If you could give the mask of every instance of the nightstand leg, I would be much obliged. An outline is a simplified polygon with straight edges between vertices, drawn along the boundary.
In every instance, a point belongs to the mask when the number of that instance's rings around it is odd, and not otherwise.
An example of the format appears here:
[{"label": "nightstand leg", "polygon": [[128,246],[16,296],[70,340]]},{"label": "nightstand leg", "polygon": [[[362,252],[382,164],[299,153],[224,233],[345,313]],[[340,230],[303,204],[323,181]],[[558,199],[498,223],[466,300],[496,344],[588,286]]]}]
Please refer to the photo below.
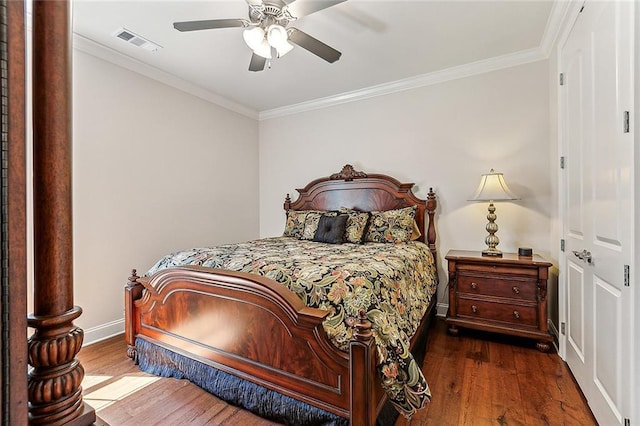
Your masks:
[{"label": "nightstand leg", "polygon": [[457,326],[455,325],[450,325],[448,329],[449,334],[453,336],[458,336],[459,330]]}]

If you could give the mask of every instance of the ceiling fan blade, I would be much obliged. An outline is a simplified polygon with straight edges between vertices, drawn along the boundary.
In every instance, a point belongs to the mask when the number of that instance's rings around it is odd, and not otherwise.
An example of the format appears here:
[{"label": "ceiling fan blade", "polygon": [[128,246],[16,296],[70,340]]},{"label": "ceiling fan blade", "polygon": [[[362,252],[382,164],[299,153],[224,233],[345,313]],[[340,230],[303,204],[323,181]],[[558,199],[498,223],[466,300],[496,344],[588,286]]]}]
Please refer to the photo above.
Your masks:
[{"label": "ceiling fan blade", "polygon": [[184,32],[185,31],[191,31],[213,29],[237,27],[247,27],[250,23],[244,19],[218,19],[216,20],[205,20],[195,21],[175,22],[173,25],[176,30]]},{"label": "ceiling fan blade", "polygon": [[251,71],[255,72],[264,70],[264,69],[266,62],[266,58],[260,56],[253,53],[251,59],[249,67],[249,71]]},{"label": "ceiling fan blade", "polygon": [[340,57],[342,53],[296,28],[290,28],[289,36],[289,40],[295,44],[303,48],[325,60],[331,63],[337,61]]},{"label": "ceiling fan blade", "polygon": [[308,15],[346,1],[346,0],[294,0],[284,7],[292,16],[297,18]]}]

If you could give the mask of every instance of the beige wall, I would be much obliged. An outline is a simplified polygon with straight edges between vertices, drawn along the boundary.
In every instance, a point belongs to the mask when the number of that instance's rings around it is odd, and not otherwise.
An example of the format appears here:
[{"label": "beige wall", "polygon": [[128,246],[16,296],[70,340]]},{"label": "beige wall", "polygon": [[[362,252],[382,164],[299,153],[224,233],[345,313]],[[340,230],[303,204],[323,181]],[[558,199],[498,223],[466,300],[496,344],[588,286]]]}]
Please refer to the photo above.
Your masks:
[{"label": "beige wall", "polygon": [[77,50],[74,54],[74,152],[73,180],[74,188],[74,263],[75,301],[85,312],[76,323],[84,329],[88,342],[123,330],[123,288],[132,267],[143,273],[162,255],[183,248],[251,239],[258,237],[258,125],[256,121]]},{"label": "beige wall", "polygon": [[439,233],[438,249],[441,278],[439,302],[445,303],[446,268],[444,258],[449,249],[481,250],[484,246],[487,204],[466,201],[477,187],[481,175],[492,168],[503,173],[512,190],[523,199],[518,201],[497,204],[499,249],[512,252],[522,245],[548,258],[551,251],[551,219],[555,212],[550,155],[549,80],[548,60],[524,65],[379,97],[267,120],[260,121],[260,236],[280,235],[284,227],[283,199],[288,192],[295,200],[298,189],[313,179],[338,171],[346,162],[363,171],[389,174],[406,182],[415,182],[417,195],[424,198],[430,186],[435,188],[439,203],[437,228]]},{"label": "beige wall", "polygon": [[283,197],[316,178],[338,171],[347,162],[364,171],[389,174],[403,180],[417,183],[416,194],[424,198],[432,185],[439,196],[438,218],[441,314],[446,305],[444,254],[450,249],[484,249],[487,204],[466,201],[490,167],[502,172],[521,201],[497,204],[500,248],[510,252],[524,245],[547,257],[552,253],[553,182],[549,87],[549,63],[542,61],[406,91],[263,121],[256,121],[77,50],[74,54],[74,242],[75,302],[86,310],[78,322],[90,342],[123,330],[122,290],[131,267],[144,271],[162,255],[178,249],[282,234],[284,224]]}]

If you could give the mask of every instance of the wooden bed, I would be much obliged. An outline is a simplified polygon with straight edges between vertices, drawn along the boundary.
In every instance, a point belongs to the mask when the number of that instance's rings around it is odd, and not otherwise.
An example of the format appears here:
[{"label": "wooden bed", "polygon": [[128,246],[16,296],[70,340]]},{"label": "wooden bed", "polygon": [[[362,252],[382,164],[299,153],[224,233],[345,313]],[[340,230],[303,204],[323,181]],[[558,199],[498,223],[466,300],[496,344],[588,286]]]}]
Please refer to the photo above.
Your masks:
[{"label": "wooden bed", "polygon": [[[327,313],[322,310],[306,307],[298,297],[284,286],[272,280],[258,275],[196,266],[184,266],[160,271],[150,277],[139,278],[134,270],[125,289],[125,332],[129,357],[135,360],[137,356],[136,339],[140,338],[166,349],[206,364],[227,373],[347,419],[351,425],[373,425],[386,400],[376,369],[376,352],[369,321],[363,316],[359,319],[347,353],[334,348],[325,333],[321,322]],[[427,200],[418,199],[412,192],[413,183],[401,183],[392,177],[380,174],[366,174],[346,165],[340,173],[315,180],[299,190],[299,198],[293,202],[287,194],[284,210],[337,210],[344,207],[365,211],[397,209],[415,205],[417,223],[422,235],[419,239],[427,244],[436,259],[434,214],[436,209],[436,196],[430,189]],[[411,343],[428,327],[429,319],[433,316],[436,297],[432,297],[429,307]],[[189,312],[191,320],[187,328],[183,323],[185,312]],[[202,318],[194,324],[193,317]]]}]

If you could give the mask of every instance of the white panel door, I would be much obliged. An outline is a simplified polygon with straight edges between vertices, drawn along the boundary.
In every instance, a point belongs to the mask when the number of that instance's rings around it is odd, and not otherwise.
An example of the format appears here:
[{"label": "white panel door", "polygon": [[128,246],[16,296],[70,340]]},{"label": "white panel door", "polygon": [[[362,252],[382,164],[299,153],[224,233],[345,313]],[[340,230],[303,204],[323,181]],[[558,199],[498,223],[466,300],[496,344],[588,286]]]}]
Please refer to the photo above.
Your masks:
[{"label": "white panel door", "polygon": [[562,49],[561,59],[563,74],[561,121],[566,161],[564,175],[564,210],[563,227],[565,236],[566,342],[566,359],[598,422],[603,425],[623,425],[631,410],[632,332],[631,291],[625,284],[625,265],[630,265],[632,257],[633,209],[632,183],[633,175],[633,137],[624,124],[625,111],[631,111],[632,102],[633,18],[633,2],[597,2],[587,1]]}]

